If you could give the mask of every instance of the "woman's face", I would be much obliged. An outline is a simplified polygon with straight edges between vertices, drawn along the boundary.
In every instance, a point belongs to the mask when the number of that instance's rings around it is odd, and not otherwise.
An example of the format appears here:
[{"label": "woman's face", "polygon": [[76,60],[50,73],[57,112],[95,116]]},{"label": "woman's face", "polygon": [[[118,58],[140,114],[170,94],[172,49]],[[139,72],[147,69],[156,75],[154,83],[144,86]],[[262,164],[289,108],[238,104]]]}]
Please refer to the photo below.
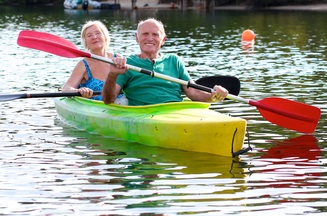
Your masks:
[{"label": "woman's face", "polygon": [[93,25],[86,29],[85,34],[86,46],[90,51],[98,49],[103,49],[106,45],[106,40],[103,33],[100,28],[96,25]]}]

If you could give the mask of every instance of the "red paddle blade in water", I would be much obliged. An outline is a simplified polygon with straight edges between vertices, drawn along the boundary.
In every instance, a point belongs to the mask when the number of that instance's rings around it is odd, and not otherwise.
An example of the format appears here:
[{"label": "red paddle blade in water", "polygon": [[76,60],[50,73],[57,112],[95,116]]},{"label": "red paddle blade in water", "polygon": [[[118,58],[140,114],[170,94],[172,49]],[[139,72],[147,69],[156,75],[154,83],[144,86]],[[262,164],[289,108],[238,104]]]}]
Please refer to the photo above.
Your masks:
[{"label": "red paddle blade in water", "polygon": [[91,54],[77,49],[77,48],[74,44],[69,41],[57,36],[50,34],[42,32],[38,32],[29,30],[24,30],[22,31],[21,31],[18,37],[17,44],[24,47],[31,48],[38,50],[44,51],[49,53],[64,57],[72,58],[81,57],[91,57]]},{"label": "red paddle blade in water", "polygon": [[317,145],[318,141],[314,136],[310,135],[300,135],[302,136],[292,138],[290,139],[279,142],[275,145],[267,150],[266,154],[260,157],[263,158],[298,158],[310,160],[314,160],[318,159],[321,155],[321,151]]},{"label": "red paddle blade in water", "polygon": [[313,106],[298,102],[282,98],[273,97],[267,98],[257,101],[250,100],[249,103],[250,104],[257,107],[259,111],[264,118],[272,123],[285,128],[297,131],[303,133],[311,133],[315,130],[317,125],[320,118],[321,112],[319,108]]}]

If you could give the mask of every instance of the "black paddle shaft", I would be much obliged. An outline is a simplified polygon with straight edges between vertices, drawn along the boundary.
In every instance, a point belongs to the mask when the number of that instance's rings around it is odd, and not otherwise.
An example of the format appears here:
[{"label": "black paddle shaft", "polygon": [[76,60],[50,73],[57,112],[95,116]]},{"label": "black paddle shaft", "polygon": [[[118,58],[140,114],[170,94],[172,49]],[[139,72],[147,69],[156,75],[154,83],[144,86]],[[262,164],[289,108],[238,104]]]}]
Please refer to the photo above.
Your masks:
[{"label": "black paddle shaft", "polygon": [[[196,83],[187,82],[187,87],[191,87],[200,90],[205,91],[211,93],[213,89],[212,89],[215,85],[219,85],[227,89],[229,93],[234,95],[238,95],[240,91],[240,83],[239,79],[233,76],[229,76],[215,75],[217,76],[204,77],[199,79],[194,82]],[[173,78],[171,77],[166,78],[166,76],[161,74],[156,73],[156,72],[144,69],[141,69],[136,71],[148,75],[152,77],[157,77],[172,81]],[[183,83],[185,82],[181,83],[179,84],[185,84]]]},{"label": "black paddle shaft", "polygon": [[[52,93],[29,93],[11,94],[0,94],[0,101],[8,101],[17,99],[34,98],[54,97],[65,97],[76,96],[80,96],[82,95],[78,92],[56,92]],[[100,91],[96,91],[92,93],[94,94],[92,95],[98,95],[102,93]]]}]

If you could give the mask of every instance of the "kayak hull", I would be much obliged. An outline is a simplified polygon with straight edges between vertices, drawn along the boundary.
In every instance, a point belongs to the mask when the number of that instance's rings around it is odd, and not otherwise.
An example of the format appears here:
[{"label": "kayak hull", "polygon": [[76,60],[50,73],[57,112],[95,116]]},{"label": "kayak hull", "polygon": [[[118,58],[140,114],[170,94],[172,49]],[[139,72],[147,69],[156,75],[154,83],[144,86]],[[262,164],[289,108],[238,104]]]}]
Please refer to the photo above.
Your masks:
[{"label": "kayak hull", "polygon": [[189,151],[208,153],[232,157],[233,153],[241,150],[243,146],[246,128],[246,121],[240,118],[228,116],[209,109],[209,104],[196,102],[181,102],[142,106],[125,106],[113,104],[107,105],[100,101],[96,101],[78,97],[70,98],[55,98],[55,105],[59,118],[76,128],[84,130],[88,132],[121,139],[151,146],[155,146],[178,149]]}]

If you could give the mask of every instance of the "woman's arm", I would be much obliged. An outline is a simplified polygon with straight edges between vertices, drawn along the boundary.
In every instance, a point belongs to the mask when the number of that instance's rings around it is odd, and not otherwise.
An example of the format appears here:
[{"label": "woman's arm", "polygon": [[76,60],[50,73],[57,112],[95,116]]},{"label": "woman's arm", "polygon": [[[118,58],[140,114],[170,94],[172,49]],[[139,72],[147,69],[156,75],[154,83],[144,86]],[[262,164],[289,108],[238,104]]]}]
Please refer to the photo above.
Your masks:
[{"label": "woman's arm", "polygon": [[84,88],[78,88],[84,78],[86,71],[85,67],[82,61],[78,62],[69,78],[66,82],[62,89],[62,92],[80,92],[83,97],[88,98],[92,97],[93,96],[93,92],[91,89],[83,87]]},{"label": "woman's arm", "polygon": [[80,61],[75,67],[69,78],[66,82],[62,89],[63,92],[77,92],[78,90],[78,86],[81,82],[84,76],[85,67],[83,63]]}]

